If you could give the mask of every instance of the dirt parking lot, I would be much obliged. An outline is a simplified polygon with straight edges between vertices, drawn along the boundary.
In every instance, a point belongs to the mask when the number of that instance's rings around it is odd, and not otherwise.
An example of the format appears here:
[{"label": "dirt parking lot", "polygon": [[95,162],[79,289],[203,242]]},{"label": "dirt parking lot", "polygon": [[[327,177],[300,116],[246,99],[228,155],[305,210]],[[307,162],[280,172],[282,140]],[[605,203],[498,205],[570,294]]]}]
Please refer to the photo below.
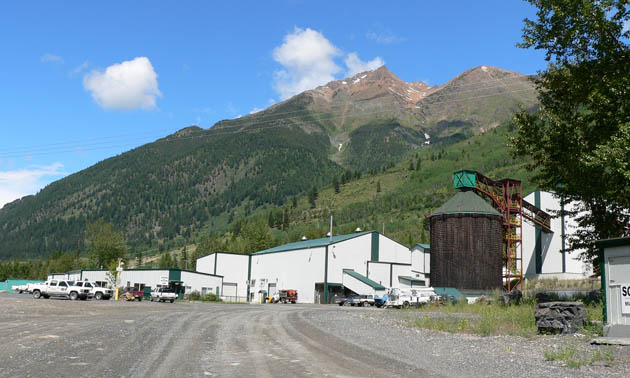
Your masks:
[{"label": "dirt parking lot", "polygon": [[574,369],[563,366],[556,361],[546,361],[542,351],[545,345],[571,342],[573,336],[526,339],[515,337],[484,337],[441,333],[406,326],[400,321],[406,315],[398,311],[311,305],[252,305],[94,301],[72,301],[60,299],[34,299],[28,295],[0,294],[0,377],[300,377],[304,376],[353,377],[534,377],[629,376],[628,361],[609,367],[597,365]]}]

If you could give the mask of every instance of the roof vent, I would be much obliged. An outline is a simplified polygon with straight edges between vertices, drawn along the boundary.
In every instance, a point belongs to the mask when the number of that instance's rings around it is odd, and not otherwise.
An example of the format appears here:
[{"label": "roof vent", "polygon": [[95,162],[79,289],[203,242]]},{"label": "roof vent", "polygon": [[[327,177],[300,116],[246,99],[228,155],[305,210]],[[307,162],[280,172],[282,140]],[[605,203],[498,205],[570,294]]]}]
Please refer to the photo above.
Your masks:
[{"label": "roof vent", "polygon": [[356,232],[362,232],[361,228],[359,227],[357,227],[355,231]]},{"label": "roof vent", "polygon": [[301,240],[303,241],[307,240],[307,237],[306,236],[302,236]]}]

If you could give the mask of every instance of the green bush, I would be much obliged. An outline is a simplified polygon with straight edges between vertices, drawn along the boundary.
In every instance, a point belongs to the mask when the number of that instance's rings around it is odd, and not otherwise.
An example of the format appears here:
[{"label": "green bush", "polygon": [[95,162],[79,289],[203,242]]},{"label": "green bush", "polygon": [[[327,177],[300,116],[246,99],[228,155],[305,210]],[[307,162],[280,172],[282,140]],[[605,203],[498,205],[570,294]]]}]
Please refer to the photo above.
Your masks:
[{"label": "green bush", "polygon": [[199,292],[197,291],[192,291],[189,295],[189,300],[196,301],[201,300],[201,296]]},{"label": "green bush", "polygon": [[208,293],[200,299],[203,301],[206,302],[220,302],[221,300],[216,294],[212,293]]}]

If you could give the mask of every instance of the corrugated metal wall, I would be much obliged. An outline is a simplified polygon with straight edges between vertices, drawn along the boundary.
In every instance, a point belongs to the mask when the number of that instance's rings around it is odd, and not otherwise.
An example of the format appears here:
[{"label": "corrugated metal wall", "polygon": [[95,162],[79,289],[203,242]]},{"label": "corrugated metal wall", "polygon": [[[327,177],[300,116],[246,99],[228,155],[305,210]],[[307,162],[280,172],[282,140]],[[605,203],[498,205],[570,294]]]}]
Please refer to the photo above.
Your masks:
[{"label": "corrugated metal wall", "polygon": [[431,285],[435,287],[453,287],[460,289],[488,290],[502,287],[502,272],[503,230],[501,217],[493,215],[462,213],[464,214],[453,214],[435,215],[430,218],[431,231],[430,236],[431,250],[430,273]]}]

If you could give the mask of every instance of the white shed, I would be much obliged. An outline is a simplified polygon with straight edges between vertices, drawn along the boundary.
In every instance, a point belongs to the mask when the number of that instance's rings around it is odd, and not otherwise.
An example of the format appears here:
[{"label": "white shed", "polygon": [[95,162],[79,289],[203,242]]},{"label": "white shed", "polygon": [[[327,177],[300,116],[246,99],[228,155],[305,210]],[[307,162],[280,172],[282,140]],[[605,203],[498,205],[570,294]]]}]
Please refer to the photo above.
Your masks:
[{"label": "white shed", "polygon": [[602,240],[595,243],[600,250],[600,261],[602,286],[604,293],[604,336],[611,337],[619,337],[630,338],[630,237],[622,238]]},{"label": "white shed", "polygon": [[196,265],[198,272],[206,273],[223,276],[222,296],[226,300],[237,302],[238,301],[247,301],[248,295],[248,275],[251,256],[250,255],[227,252],[214,252],[212,254],[199,258]]}]

